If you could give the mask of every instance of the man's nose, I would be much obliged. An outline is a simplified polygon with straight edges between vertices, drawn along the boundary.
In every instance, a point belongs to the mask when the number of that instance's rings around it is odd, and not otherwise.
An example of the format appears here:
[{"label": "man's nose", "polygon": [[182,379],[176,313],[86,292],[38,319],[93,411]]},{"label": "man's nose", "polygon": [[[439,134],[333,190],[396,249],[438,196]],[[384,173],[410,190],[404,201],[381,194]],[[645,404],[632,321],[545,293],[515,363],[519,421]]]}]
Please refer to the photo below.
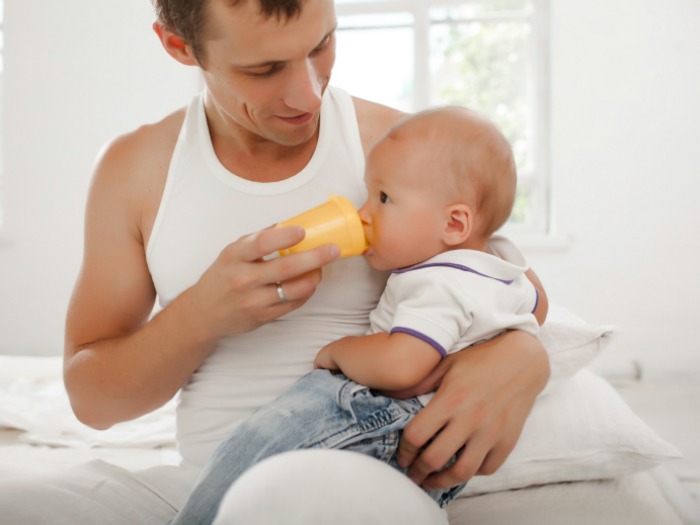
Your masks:
[{"label": "man's nose", "polygon": [[292,80],[293,81],[289,88],[286,104],[290,107],[306,112],[311,112],[315,111],[320,107],[322,95],[327,82],[327,77],[319,75],[316,69],[311,61],[307,59],[304,64],[299,66],[297,73]]}]

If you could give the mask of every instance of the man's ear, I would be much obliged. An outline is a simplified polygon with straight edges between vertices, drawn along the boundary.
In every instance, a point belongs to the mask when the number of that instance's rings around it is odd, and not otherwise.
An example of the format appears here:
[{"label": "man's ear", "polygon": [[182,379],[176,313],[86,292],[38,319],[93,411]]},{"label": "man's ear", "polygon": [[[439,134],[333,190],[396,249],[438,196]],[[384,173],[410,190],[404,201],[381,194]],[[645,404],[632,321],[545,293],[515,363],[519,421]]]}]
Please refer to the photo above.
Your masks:
[{"label": "man's ear", "polygon": [[468,239],[472,231],[474,218],[471,208],[464,203],[449,205],[445,210],[446,216],[445,228],[443,232],[443,241],[450,246],[456,246],[461,244]]},{"label": "man's ear", "polygon": [[199,64],[190,45],[185,43],[180,36],[167,29],[157,21],[152,26],[167,53],[180,63],[191,66],[195,66]]}]

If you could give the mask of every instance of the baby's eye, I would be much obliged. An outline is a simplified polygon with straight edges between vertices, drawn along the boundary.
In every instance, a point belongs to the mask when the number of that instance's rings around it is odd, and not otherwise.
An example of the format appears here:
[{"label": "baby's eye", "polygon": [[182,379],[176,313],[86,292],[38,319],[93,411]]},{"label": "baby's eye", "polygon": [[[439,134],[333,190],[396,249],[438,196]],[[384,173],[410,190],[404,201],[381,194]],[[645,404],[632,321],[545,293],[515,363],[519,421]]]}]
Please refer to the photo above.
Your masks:
[{"label": "baby's eye", "polygon": [[381,203],[385,203],[389,201],[389,196],[385,193],[382,191],[380,194],[379,199]]}]

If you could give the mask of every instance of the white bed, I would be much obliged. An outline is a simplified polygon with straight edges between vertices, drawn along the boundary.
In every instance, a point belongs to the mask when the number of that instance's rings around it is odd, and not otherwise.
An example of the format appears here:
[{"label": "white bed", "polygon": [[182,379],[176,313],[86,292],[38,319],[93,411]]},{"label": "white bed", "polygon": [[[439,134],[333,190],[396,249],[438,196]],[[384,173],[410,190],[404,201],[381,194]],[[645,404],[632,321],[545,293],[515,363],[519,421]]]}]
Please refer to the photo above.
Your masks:
[{"label": "white bed", "polygon": [[[493,476],[475,478],[449,509],[450,523],[456,525],[556,524],[575,525],[699,525],[700,519],[695,503],[665,463],[680,456],[678,450],[637,417],[609,383],[585,367],[610,340],[612,328],[589,326],[565,311],[555,309],[541,337],[550,354],[553,373],[557,378],[538,401],[517,446],[504,466]],[[60,358],[20,357],[0,356],[0,477],[39,473],[98,458],[131,469],[139,469],[158,464],[176,464],[179,458],[174,446],[174,405],[170,403],[149,416],[99,432],[84,427],[72,416],[62,387]]]}]

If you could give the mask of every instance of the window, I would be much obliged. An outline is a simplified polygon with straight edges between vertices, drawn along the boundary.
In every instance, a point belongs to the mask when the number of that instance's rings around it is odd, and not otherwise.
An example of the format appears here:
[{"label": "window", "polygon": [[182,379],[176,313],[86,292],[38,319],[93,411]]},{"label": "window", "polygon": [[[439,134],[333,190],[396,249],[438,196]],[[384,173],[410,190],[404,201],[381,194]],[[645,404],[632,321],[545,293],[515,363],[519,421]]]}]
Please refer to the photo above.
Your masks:
[{"label": "window", "polygon": [[508,225],[510,231],[520,233],[544,233],[549,231],[549,204],[547,104],[547,0],[335,0],[338,17],[337,59],[332,82],[355,95],[411,112],[439,104],[456,104],[466,106],[485,114],[497,124],[512,144],[519,174],[517,199]]}]

